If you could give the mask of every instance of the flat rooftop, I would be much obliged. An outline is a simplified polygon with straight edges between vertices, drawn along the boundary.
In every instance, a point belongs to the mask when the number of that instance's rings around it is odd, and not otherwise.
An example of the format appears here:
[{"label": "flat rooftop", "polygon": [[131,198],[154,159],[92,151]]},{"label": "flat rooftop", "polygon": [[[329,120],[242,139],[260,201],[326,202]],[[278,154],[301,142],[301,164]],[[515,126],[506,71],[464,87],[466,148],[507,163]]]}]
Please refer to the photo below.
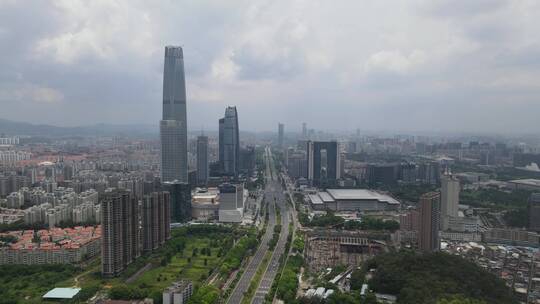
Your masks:
[{"label": "flat rooftop", "polygon": [[317,194],[309,194],[308,196],[312,204],[323,204],[323,202],[319,195]]},{"label": "flat rooftop", "polygon": [[48,292],[42,297],[45,299],[71,299],[80,292],[81,288],[54,288]]},{"label": "flat rooftop", "polygon": [[526,185],[535,186],[540,187],[540,180],[538,179],[519,179],[517,180],[513,180],[509,181],[510,183]]},{"label": "flat rooftop", "polygon": [[386,202],[389,204],[399,204],[399,202],[393,198],[385,194],[379,193],[371,190],[363,189],[328,189],[326,192],[335,200],[376,200]]}]

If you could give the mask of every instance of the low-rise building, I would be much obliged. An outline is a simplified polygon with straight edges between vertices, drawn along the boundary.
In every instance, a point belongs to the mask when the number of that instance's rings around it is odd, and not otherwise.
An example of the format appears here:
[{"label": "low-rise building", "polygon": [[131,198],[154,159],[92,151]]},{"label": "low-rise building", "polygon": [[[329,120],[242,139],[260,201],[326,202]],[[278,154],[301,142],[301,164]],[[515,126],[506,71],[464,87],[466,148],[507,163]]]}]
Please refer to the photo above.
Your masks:
[{"label": "low-rise building", "polygon": [[197,188],[193,193],[191,202],[192,206],[191,210],[192,214],[192,218],[199,221],[206,221],[213,220],[218,218],[219,205],[219,190],[216,188]]},{"label": "low-rise building", "polygon": [[372,211],[395,210],[399,208],[400,202],[388,195],[371,190],[363,189],[328,189],[328,190],[315,193],[316,194],[309,194],[308,197],[313,210],[353,211]]},{"label": "low-rise building", "polygon": [[164,290],[163,295],[163,304],[186,304],[192,295],[193,293],[193,286],[191,282],[186,280],[183,280],[178,282],[174,282],[173,285]]},{"label": "low-rise building", "polygon": [[101,226],[94,227],[92,226],[85,227],[77,226],[79,227],[60,229],[62,228],[45,229],[35,232],[32,230],[16,231],[0,234],[13,236],[17,240],[13,243],[0,247],[0,264],[23,264],[27,265],[42,264],[60,264],[77,263],[89,258],[96,256],[101,252]]},{"label": "low-rise building", "polygon": [[540,234],[524,230],[514,229],[508,229],[492,228],[483,233],[483,242],[490,243],[505,244],[522,246],[531,247],[540,247]]},{"label": "low-rise building", "polygon": [[513,189],[519,190],[523,190],[540,191],[540,179],[520,179],[516,180],[512,180],[508,182]]}]

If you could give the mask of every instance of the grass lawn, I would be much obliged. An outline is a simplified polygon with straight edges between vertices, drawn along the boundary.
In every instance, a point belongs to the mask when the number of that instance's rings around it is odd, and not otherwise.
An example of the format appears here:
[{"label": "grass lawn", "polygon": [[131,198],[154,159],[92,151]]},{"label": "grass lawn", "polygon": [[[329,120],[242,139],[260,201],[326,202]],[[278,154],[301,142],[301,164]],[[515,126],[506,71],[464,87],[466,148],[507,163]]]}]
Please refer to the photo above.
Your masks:
[{"label": "grass lawn", "polygon": [[[165,266],[159,266],[142,274],[132,285],[138,286],[142,284],[154,288],[163,289],[171,284],[171,283],[180,279],[189,279],[196,283],[200,283],[204,282],[210,273],[219,263],[220,259],[217,255],[220,247],[211,247],[211,239],[203,238],[188,237],[186,247],[182,253],[178,253],[174,256],[169,264]],[[202,248],[211,248],[211,256],[204,255],[200,253]],[[196,256],[193,256],[193,250],[197,248],[199,252]],[[207,261],[205,266],[205,258]]]}]

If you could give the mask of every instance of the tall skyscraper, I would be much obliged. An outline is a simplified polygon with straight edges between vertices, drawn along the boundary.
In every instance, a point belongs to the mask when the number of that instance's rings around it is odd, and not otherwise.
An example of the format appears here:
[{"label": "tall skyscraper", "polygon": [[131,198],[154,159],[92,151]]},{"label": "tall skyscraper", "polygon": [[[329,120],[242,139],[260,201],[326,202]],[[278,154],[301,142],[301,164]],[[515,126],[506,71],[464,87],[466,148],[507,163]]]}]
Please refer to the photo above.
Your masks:
[{"label": "tall skyscraper", "polygon": [[440,225],[440,194],[437,192],[424,193],[420,198],[420,230],[418,240],[420,250],[426,252],[438,251],[440,248],[439,233],[438,233]]},{"label": "tall skyscraper", "polygon": [[170,193],[170,208],[171,210],[170,215],[171,221],[177,223],[186,222],[191,220],[191,189],[190,185],[186,183],[176,182],[165,182],[163,185],[165,190]]},{"label": "tall skyscraper", "polygon": [[219,120],[219,160],[221,164],[223,172],[228,175],[235,176],[238,174],[239,168],[239,161],[240,147],[239,138],[238,115],[236,107],[227,107],[223,118]]},{"label": "tall skyscraper", "polygon": [[540,232],[540,193],[534,193],[529,197],[528,204],[528,229],[532,231]]},{"label": "tall skyscraper", "polygon": [[447,172],[441,177],[441,230],[448,230],[449,226],[449,217],[458,217],[458,210],[460,187],[459,180]]},{"label": "tall skyscraper", "polygon": [[186,94],[183,58],[183,51],[181,47],[167,46],[165,50],[163,87],[163,118],[160,122],[161,156],[161,177],[162,181],[167,181],[178,180],[186,183],[188,179],[187,140]]},{"label": "tall skyscraper", "polygon": [[129,191],[121,190],[113,190],[115,191],[105,193],[101,201],[102,246],[102,275],[110,277],[116,276],[140,255],[138,202]]},{"label": "tall skyscraper", "polygon": [[302,138],[305,139],[307,138],[307,125],[304,121],[302,124]]},{"label": "tall skyscraper", "polygon": [[209,174],[208,150],[208,136],[198,136],[197,139],[197,185],[207,185]]},{"label": "tall skyscraper", "polygon": [[278,146],[281,148],[283,148],[284,138],[284,125],[283,123],[279,123],[278,126]]},{"label": "tall skyscraper", "polygon": [[336,141],[324,142],[317,142],[307,141],[307,156],[308,178],[315,186],[324,184],[331,185],[335,184],[337,180],[341,178],[341,166],[339,146]]},{"label": "tall skyscraper", "polygon": [[157,192],[154,192],[149,195],[145,196],[142,202],[142,235],[143,251],[149,251],[154,250],[163,245],[166,240],[170,238],[170,194],[166,191],[161,191]]}]

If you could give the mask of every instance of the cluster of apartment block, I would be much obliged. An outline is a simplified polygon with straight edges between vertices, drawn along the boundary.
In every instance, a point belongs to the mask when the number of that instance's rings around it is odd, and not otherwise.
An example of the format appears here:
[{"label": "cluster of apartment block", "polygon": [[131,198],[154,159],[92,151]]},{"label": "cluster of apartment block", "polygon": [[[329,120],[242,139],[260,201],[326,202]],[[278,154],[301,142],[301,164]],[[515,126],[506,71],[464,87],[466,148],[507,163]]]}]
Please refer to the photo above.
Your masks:
[{"label": "cluster of apartment block", "polygon": [[151,251],[160,247],[170,238],[170,221],[171,217],[170,194],[166,191],[157,191],[143,197],[142,202],[130,191],[119,189],[109,189],[101,199],[101,221],[103,229],[102,250],[102,275],[109,277],[116,276],[140,256],[142,251]]},{"label": "cluster of apartment block", "polygon": [[77,263],[97,255],[101,252],[101,226],[94,227],[92,226],[84,227],[78,226],[73,228],[56,228],[39,230],[35,233],[33,230],[15,231],[0,234],[0,236],[12,236],[16,241],[12,243],[0,243],[0,264],[24,264],[28,265],[41,264],[58,264]]},{"label": "cluster of apartment block", "polygon": [[[45,197],[45,202],[38,205],[34,205],[24,210],[24,219],[25,223],[30,225],[37,224],[44,224],[49,227],[54,227],[63,222],[82,223],[99,223],[101,216],[100,206],[98,203],[98,193],[94,190],[90,190],[77,194],[70,188],[65,189],[65,191],[55,191],[55,193],[46,193]],[[10,199],[17,199],[24,200],[24,190],[14,193],[8,197],[8,206]],[[33,197],[41,201],[42,196],[36,195],[32,193]],[[59,193],[64,193],[60,195],[55,195]]]}]

